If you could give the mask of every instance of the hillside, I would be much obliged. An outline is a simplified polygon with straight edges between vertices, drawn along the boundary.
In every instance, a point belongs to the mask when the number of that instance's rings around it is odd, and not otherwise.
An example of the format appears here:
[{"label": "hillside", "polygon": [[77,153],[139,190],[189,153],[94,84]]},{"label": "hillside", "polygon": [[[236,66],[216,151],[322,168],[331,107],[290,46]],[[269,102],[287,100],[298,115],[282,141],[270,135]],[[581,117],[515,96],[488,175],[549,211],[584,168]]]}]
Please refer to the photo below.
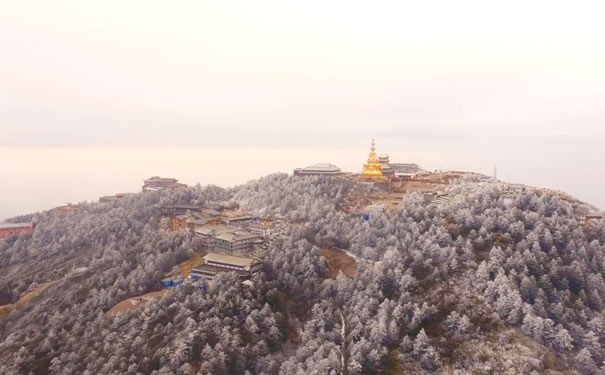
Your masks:
[{"label": "hillside", "polygon": [[[356,187],[337,179],[313,177],[297,178],[278,173],[231,189],[194,187],[137,194],[108,204],[89,203],[77,214],[61,217],[50,211],[37,214],[39,223],[34,233],[0,240],[0,305],[15,304],[39,285],[47,285],[34,298],[0,317],[0,374],[239,374],[244,375],[371,374],[605,374],[605,323],[603,312],[605,297],[605,225],[602,220],[583,221],[595,208],[560,193],[539,188],[512,193],[504,184],[463,176],[447,186],[448,199],[426,201],[420,193],[406,194],[399,208],[366,220],[360,215],[343,212],[341,203]],[[202,288],[187,282],[120,314],[107,313],[121,301],[154,292],[165,274],[188,259],[203,245],[193,233],[160,230],[160,209],[166,204],[200,204],[219,201],[238,203],[240,212],[283,219],[280,235],[268,242],[263,272],[253,277],[254,288],[246,287],[233,273],[223,273]],[[345,248],[354,258],[325,249]]]}]

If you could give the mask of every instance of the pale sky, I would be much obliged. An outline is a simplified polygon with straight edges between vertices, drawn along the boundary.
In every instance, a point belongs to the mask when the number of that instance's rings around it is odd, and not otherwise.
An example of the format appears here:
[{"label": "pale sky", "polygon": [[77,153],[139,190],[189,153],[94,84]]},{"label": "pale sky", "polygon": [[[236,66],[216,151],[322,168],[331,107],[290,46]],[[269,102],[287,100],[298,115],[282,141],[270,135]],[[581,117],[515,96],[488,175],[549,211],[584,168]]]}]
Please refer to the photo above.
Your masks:
[{"label": "pale sky", "polygon": [[[6,153],[16,147],[234,147],[359,149],[364,156],[370,137],[375,136],[386,151],[417,150],[406,156],[421,164],[428,157],[430,166],[477,167],[472,161],[503,165],[512,178],[525,178],[525,174],[515,176],[514,163],[528,162],[543,172],[541,181],[566,189],[557,180],[602,173],[603,145],[605,138],[605,6],[601,2],[563,1],[236,1],[32,1],[0,1],[0,42],[3,52],[0,61],[0,146]],[[590,175],[583,197],[604,207],[605,178]],[[535,161],[530,151],[542,152]]]}]

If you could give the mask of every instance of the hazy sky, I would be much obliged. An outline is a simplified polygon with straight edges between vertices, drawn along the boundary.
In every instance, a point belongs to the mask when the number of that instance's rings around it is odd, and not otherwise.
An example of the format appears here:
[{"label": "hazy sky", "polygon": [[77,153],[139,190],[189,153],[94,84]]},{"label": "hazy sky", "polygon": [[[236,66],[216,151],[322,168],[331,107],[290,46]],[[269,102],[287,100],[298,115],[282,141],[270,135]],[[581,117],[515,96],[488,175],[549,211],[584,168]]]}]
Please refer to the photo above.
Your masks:
[{"label": "hazy sky", "polygon": [[[516,1],[225,1],[31,1],[0,1],[0,146],[9,156],[14,147],[150,146],[312,148],[366,148],[371,136],[377,137],[386,151],[405,146],[417,152],[409,156],[422,164],[422,156],[464,169],[465,161],[480,160],[487,164],[506,164],[506,160],[528,161],[547,182],[555,180],[603,173],[605,121],[605,7],[598,2]],[[603,177],[590,176],[591,198],[595,202],[605,188]],[[534,161],[530,151],[542,153]]]}]

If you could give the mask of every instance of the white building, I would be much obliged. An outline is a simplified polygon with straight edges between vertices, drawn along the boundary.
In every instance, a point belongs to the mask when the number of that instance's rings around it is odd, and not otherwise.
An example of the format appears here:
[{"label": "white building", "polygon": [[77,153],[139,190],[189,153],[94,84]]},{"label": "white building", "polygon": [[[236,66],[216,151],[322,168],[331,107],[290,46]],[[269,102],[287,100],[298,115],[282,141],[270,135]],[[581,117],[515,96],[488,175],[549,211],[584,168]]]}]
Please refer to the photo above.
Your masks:
[{"label": "white building", "polygon": [[338,176],[342,174],[342,172],[340,168],[332,164],[326,163],[320,163],[314,165],[303,168],[294,169],[294,175],[297,176]]},{"label": "white building", "polygon": [[250,252],[254,249],[255,245],[261,245],[264,239],[262,234],[252,232],[245,230],[224,225],[205,225],[194,230],[195,233],[201,237],[204,245],[210,248],[215,248],[221,251],[232,253],[245,253]]}]

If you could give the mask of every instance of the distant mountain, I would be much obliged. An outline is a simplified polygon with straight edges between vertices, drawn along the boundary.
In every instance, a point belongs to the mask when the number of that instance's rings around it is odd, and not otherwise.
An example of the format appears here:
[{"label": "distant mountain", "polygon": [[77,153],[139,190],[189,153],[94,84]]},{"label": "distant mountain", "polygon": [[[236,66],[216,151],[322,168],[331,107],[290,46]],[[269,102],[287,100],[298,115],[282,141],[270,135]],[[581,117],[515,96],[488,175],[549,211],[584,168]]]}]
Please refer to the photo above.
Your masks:
[{"label": "distant mountain", "polygon": [[[471,174],[449,183],[440,199],[428,199],[419,193],[406,194],[398,208],[368,216],[343,210],[345,200],[355,196],[371,196],[376,192],[337,178],[297,177],[277,173],[228,190],[212,186],[139,193],[114,202],[83,204],[79,212],[63,217],[52,211],[38,213],[34,233],[0,239],[0,320],[0,374],[239,374],[243,375],[376,374],[605,374],[605,321],[603,314],[605,295],[605,224],[593,207],[559,192],[536,188],[517,188]],[[169,232],[160,226],[161,207],[177,204],[199,205],[228,200],[242,212],[273,218],[281,224],[267,245],[263,272],[252,277],[253,288],[231,273],[222,273],[206,285],[185,282],[122,314],[106,314],[121,301],[159,290],[161,278],[204,246],[192,232]]]}]

